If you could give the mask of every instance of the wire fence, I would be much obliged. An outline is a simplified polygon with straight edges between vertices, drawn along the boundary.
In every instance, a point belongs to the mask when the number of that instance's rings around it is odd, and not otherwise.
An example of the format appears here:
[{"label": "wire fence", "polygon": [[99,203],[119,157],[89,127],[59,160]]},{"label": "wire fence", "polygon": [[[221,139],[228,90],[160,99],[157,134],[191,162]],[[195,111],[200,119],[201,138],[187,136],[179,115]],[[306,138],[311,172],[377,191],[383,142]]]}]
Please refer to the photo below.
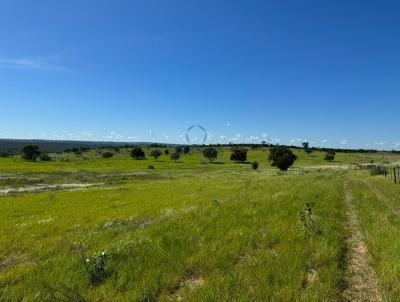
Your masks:
[{"label": "wire fence", "polygon": [[393,167],[376,165],[368,165],[364,167],[370,172],[370,175],[381,175],[397,184],[400,184],[400,167],[398,166]]}]

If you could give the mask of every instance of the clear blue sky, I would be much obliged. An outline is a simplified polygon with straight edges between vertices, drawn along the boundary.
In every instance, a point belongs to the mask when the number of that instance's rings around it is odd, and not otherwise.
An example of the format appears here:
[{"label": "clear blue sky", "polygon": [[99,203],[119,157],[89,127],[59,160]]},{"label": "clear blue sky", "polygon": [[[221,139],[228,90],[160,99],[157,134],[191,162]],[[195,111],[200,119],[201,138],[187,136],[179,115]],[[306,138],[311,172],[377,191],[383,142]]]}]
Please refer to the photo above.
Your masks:
[{"label": "clear blue sky", "polygon": [[222,1],[215,0],[115,1],[61,1],[2,0],[0,5],[0,137],[92,140],[181,142],[187,128],[193,124],[203,125],[209,133],[210,142],[262,141],[264,137],[273,142],[300,144],[306,138],[315,146],[360,147],[400,149],[400,1]]}]

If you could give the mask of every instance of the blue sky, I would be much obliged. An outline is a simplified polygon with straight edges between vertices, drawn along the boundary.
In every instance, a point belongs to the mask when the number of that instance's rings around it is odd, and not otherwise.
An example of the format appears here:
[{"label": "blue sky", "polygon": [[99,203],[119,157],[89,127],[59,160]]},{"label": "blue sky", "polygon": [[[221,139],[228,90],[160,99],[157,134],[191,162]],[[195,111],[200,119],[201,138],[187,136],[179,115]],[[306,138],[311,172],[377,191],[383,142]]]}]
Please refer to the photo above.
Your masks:
[{"label": "blue sky", "polygon": [[[400,1],[394,1],[193,1],[189,0],[141,1],[74,1],[39,1],[2,0],[0,6],[0,137],[88,140],[184,142],[185,130],[192,124],[200,124],[208,130],[210,142],[256,142],[266,139],[272,142],[300,144],[305,138],[315,146],[329,146],[355,148],[400,149]],[[200,139],[201,133],[192,133],[192,140]]]}]

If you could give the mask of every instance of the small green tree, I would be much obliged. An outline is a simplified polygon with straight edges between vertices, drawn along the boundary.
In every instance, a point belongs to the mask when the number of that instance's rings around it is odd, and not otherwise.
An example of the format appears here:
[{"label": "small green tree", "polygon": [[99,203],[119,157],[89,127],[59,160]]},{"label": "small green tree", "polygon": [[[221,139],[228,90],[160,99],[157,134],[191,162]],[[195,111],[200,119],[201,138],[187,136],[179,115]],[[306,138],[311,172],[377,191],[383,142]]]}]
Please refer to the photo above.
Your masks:
[{"label": "small green tree", "polygon": [[281,170],[282,170],[286,171],[289,167],[293,165],[293,164],[297,158],[297,157],[290,149],[285,147],[275,146],[270,149],[270,151],[268,159],[271,163],[271,165],[277,167]]},{"label": "small green tree", "polygon": [[150,154],[150,156],[154,158],[154,160],[157,160],[162,154],[162,152],[160,150],[156,149],[157,150],[152,150]]},{"label": "small green tree", "polygon": [[106,153],[105,151],[102,155],[103,158],[108,159],[113,157],[114,155],[114,153],[107,151]]},{"label": "small green tree", "polygon": [[179,146],[175,148],[175,152],[181,154],[183,150],[184,149],[180,146]]},{"label": "small green tree", "polygon": [[302,145],[304,149],[304,151],[308,154],[309,154],[313,151],[312,150],[310,147],[310,143],[307,141],[306,141],[302,143]]},{"label": "small green tree", "polygon": [[51,161],[52,159],[53,158],[46,153],[41,153],[39,157],[41,161]]},{"label": "small green tree", "polygon": [[171,154],[170,157],[171,160],[175,160],[173,161],[175,162],[180,159],[180,154],[179,152],[175,152]]},{"label": "small green tree", "polygon": [[145,154],[141,147],[136,147],[131,150],[130,155],[131,157],[137,160],[140,160],[145,159]]},{"label": "small green tree", "polygon": [[186,146],[183,148],[183,153],[186,154],[188,154],[190,151],[190,147]]},{"label": "small green tree", "polygon": [[28,161],[36,161],[36,160],[39,156],[41,153],[38,146],[34,145],[27,145],[23,147],[22,152],[22,158]]},{"label": "small green tree", "polygon": [[209,162],[212,162],[214,158],[215,159],[216,159],[218,155],[218,150],[212,147],[208,147],[203,150],[203,156],[209,160]]},{"label": "small green tree", "polygon": [[237,162],[245,162],[247,159],[247,150],[245,149],[233,149],[230,158],[230,160]]},{"label": "small green tree", "polygon": [[325,156],[325,160],[329,161],[333,161],[335,158],[335,152],[334,150],[331,150],[327,151],[327,152]]},{"label": "small green tree", "polygon": [[256,161],[252,162],[251,166],[252,164],[252,169],[255,170],[257,170],[259,165],[260,164]]}]

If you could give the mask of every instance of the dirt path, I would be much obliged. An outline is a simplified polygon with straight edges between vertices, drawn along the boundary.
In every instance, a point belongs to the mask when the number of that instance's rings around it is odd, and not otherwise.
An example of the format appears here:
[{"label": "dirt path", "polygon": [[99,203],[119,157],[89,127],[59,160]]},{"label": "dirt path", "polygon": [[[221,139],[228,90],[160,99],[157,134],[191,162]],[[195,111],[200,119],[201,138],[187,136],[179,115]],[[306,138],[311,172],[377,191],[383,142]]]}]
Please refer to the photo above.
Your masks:
[{"label": "dirt path", "polygon": [[344,301],[351,301],[362,302],[372,301],[377,302],[382,301],[379,291],[374,269],[370,265],[370,259],[367,246],[363,239],[363,235],[361,231],[359,219],[354,205],[354,201],[348,184],[346,182],[345,187],[345,202],[348,222],[347,225],[349,232],[349,236],[346,243],[348,248],[345,260],[345,281],[347,286],[342,295]]}]

